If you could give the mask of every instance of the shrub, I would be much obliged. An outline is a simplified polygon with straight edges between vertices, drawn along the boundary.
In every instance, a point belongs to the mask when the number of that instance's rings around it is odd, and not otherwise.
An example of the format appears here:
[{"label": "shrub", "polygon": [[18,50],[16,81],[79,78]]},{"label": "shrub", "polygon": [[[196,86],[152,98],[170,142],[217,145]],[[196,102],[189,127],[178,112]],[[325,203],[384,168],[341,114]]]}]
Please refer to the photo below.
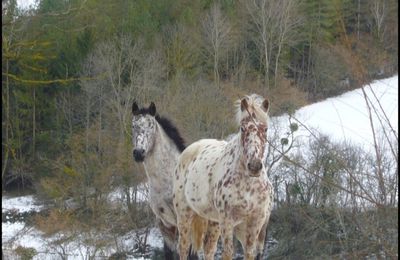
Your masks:
[{"label": "shrub", "polygon": [[34,256],[38,254],[37,253],[36,249],[29,247],[18,246],[15,250],[15,253],[19,256],[21,260],[29,260],[33,259]]}]

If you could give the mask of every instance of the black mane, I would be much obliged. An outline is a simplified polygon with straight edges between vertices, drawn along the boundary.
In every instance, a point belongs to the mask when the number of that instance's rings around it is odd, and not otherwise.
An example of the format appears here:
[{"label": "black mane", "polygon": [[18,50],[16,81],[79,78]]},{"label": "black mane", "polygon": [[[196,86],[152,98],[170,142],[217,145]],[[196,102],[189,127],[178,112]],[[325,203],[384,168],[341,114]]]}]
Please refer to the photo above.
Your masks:
[{"label": "black mane", "polygon": [[184,139],[181,136],[178,130],[172,123],[170,120],[164,117],[160,117],[158,114],[154,117],[161,126],[167,135],[175,144],[180,152],[182,152],[186,147]]}]

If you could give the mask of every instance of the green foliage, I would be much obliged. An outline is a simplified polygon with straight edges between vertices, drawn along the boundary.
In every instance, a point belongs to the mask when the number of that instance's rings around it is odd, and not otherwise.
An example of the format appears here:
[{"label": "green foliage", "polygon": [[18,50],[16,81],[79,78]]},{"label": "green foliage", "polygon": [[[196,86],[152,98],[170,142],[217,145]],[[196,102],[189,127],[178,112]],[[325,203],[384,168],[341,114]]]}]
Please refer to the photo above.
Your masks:
[{"label": "green foliage", "polygon": [[34,256],[37,255],[37,251],[33,248],[28,247],[18,246],[15,250],[16,254],[20,257],[21,260],[29,260],[33,259]]},{"label": "green foliage", "polygon": [[[161,65],[157,72],[164,80],[150,80],[156,73],[147,68],[148,76],[138,76],[142,81],[142,87],[135,86],[139,98],[162,95],[166,91],[163,87],[168,86],[170,92],[185,91],[191,87],[179,87],[183,78],[187,85],[196,85],[196,82],[211,80],[211,76],[202,73],[209,73],[212,61],[204,52],[200,35],[203,19],[216,1],[204,0],[187,2],[183,0],[131,1],[122,0],[112,1],[86,0],[56,1],[44,0],[38,1],[38,8],[30,11],[19,10],[14,0],[4,1],[3,16],[2,60],[3,84],[2,92],[3,106],[3,135],[4,173],[10,173],[10,165],[17,161],[32,163],[32,169],[48,169],[42,158],[55,159],[62,153],[65,142],[75,131],[81,131],[85,123],[85,113],[82,109],[82,81],[78,81],[84,74],[83,63],[99,44],[113,38],[129,37],[135,43],[143,41],[143,56],[156,52],[162,53],[162,58],[152,63]],[[278,77],[277,88],[284,89],[283,82],[289,78],[305,91],[314,99],[335,95],[348,90],[349,86],[337,83],[344,78],[354,79],[352,74],[357,70],[349,57],[356,54],[365,66],[365,71],[372,77],[381,77],[397,70],[397,16],[398,5],[396,1],[385,2],[387,10],[384,17],[385,41],[378,41],[374,35],[374,20],[369,3],[346,0],[320,1],[305,0],[296,3],[296,9],[291,11],[292,19],[298,21],[288,37],[288,42],[282,46],[277,69],[283,72],[276,76],[274,64],[278,42],[276,38],[277,28],[266,28],[272,33],[269,39],[271,43],[269,81],[273,83],[273,77]],[[250,91],[250,81],[265,77],[263,58],[257,47],[258,32],[250,26],[252,17],[245,15],[245,3],[229,0],[218,1],[224,16],[228,18],[232,26],[230,47],[222,53],[219,62],[222,84],[239,84],[244,91]],[[193,131],[192,136],[204,136],[208,119],[200,119],[201,126]],[[100,115],[99,103],[95,103],[91,109],[91,120]],[[144,67],[147,61],[137,58],[131,68]],[[343,42],[346,32],[354,49],[342,51],[348,47]],[[283,111],[293,111],[297,106],[288,101]],[[97,85],[101,76],[92,71],[89,77],[95,76]],[[49,171],[41,171],[34,178],[46,175]],[[227,97],[226,93],[218,93],[215,97]],[[187,97],[190,90],[183,94],[182,101]],[[125,69],[122,84],[129,84],[125,79]],[[150,84],[157,84],[148,91]],[[103,108],[108,101],[102,100]],[[222,133],[223,129],[211,132]],[[166,68],[165,74],[160,68]],[[222,127],[216,123],[215,128]]]},{"label": "green foliage", "polygon": [[[286,259],[328,259],[343,256],[353,259],[364,257],[372,253],[379,254],[379,242],[369,233],[363,233],[367,230],[374,232],[378,231],[378,237],[384,236],[388,246],[398,240],[392,230],[388,236],[380,233],[378,227],[373,227],[372,223],[379,225],[381,229],[386,224],[392,223],[394,219],[398,216],[397,210],[387,210],[385,215],[375,210],[369,210],[366,212],[352,212],[349,210],[336,208],[332,207],[328,208],[319,208],[302,205],[292,205],[288,206],[284,206],[272,212],[270,228],[270,234],[279,241],[277,245],[269,251],[269,259],[281,259],[283,255]],[[378,216],[382,217],[381,221],[373,222]],[[369,226],[360,226],[361,223],[369,223]]]},{"label": "green foliage", "polygon": [[[141,166],[132,162],[130,128],[130,103],[133,98],[141,102],[155,101],[160,114],[168,116],[177,126],[188,144],[201,138],[224,138],[237,130],[234,120],[232,104],[239,96],[253,92],[268,95],[276,106],[277,113],[287,112],[291,114],[309,99],[319,99],[338,94],[355,87],[352,83],[359,70],[366,81],[370,78],[383,77],[397,72],[398,48],[398,2],[393,0],[384,1],[387,7],[383,21],[382,34],[378,37],[377,27],[370,6],[375,1],[329,0],[292,0],[296,9],[289,13],[296,22],[282,47],[276,69],[279,27],[268,26],[270,70],[264,72],[264,56],[260,51],[260,36],[245,7],[246,1],[220,0],[153,0],[117,0],[113,1],[91,0],[39,0],[37,10],[24,11],[17,8],[17,0],[7,0],[3,2],[2,76],[2,173],[3,185],[31,182],[39,194],[54,200],[57,208],[37,225],[49,233],[65,229],[76,229],[77,234],[94,226],[106,234],[120,235],[133,228],[150,226],[154,219],[148,206],[135,200],[129,191],[146,180]],[[302,168],[286,160],[282,165],[282,174],[289,174],[292,179],[287,185],[287,197],[273,214],[271,226],[273,237],[279,240],[277,248],[271,252],[270,258],[312,259],[335,258],[363,259],[371,252],[380,253],[383,240],[388,252],[397,252],[397,237],[391,230],[398,213],[387,208],[357,213],[335,207],[335,202],[347,168],[352,173],[361,174],[364,169],[357,163],[358,152],[350,152],[345,156],[344,151],[324,138],[311,144],[313,153],[307,160],[300,154],[293,159],[315,175],[305,175]],[[212,61],[206,53],[201,33],[205,16],[217,1],[231,26],[229,47],[221,53],[219,87],[209,74]],[[112,208],[105,196],[115,187],[123,188],[126,208]],[[17,249],[19,257],[31,259],[37,252],[22,247]],[[263,79],[269,75],[269,83],[276,81],[276,88],[267,93]],[[67,206],[65,200],[73,200],[76,204],[72,211],[57,211]],[[288,136],[300,127],[295,123],[290,123]],[[283,138],[277,141],[287,148],[290,139]],[[130,43],[122,52],[118,50],[126,39]],[[351,85],[339,84],[347,77]],[[355,62],[357,57],[362,65]],[[363,223],[375,223],[367,226]]]}]

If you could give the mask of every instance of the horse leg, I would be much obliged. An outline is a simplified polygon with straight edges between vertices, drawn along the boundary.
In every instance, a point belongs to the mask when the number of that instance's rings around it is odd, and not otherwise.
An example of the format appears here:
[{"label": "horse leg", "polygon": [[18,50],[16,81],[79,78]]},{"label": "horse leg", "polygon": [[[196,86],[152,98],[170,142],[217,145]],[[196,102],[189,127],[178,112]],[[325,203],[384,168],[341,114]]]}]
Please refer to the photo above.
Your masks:
[{"label": "horse leg", "polygon": [[205,260],[213,260],[217,249],[218,240],[220,235],[220,230],[219,223],[217,222],[213,222],[209,221],[208,226],[207,232],[204,243],[204,248]]},{"label": "horse leg", "polygon": [[165,241],[164,239],[163,248],[164,252],[164,256],[166,260],[175,260],[174,255],[174,253],[170,248]]},{"label": "horse leg", "polygon": [[257,254],[258,239],[262,228],[265,223],[265,217],[260,221],[259,215],[255,215],[257,216],[251,217],[251,216],[247,218],[247,223],[246,236],[244,250],[245,256],[245,260],[254,260]]},{"label": "horse leg", "polygon": [[178,249],[180,257],[180,260],[185,260],[187,259],[190,247],[190,237],[191,223],[193,218],[194,212],[188,207],[186,207],[184,211],[181,211],[177,212],[177,224],[179,236],[178,241]]},{"label": "horse leg", "polygon": [[261,260],[264,253],[264,249],[265,243],[267,236],[267,231],[268,217],[267,219],[263,226],[262,227],[260,232],[258,236],[257,253],[256,260]]},{"label": "horse leg", "polygon": [[176,250],[176,245],[178,236],[177,232],[177,228],[174,226],[169,226],[165,224],[158,218],[156,218],[156,222],[159,229],[163,237],[163,247],[165,259],[170,260],[176,259],[177,257],[174,251]]},{"label": "horse leg", "polygon": [[225,260],[231,260],[233,256],[233,232],[234,228],[233,221],[229,219],[225,219],[222,221],[220,221],[221,235],[223,248],[222,259]]}]

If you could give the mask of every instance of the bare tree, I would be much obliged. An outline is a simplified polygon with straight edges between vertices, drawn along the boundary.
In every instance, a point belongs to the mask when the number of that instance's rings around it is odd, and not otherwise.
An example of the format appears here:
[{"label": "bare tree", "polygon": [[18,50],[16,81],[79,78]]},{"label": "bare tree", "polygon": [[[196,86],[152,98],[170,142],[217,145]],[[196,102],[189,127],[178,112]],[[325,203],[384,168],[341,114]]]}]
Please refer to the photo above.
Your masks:
[{"label": "bare tree", "polygon": [[211,8],[207,15],[206,15],[202,25],[203,29],[204,39],[205,48],[209,56],[213,58],[214,80],[219,88],[219,79],[220,81],[219,68],[220,58],[224,55],[229,47],[232,38],[231,34],[232,28],[230,23],[228,20],[221,12],[220,6],[218,4],[214,4]]},{"label": "bare tree", "polygon": [[133,98],[134,91],[131,81],[135,78],[137,71],[135,64],[135,56],[140,52],[138,43],[133,43],[131,39],[126,36],[102,43],[95,50],[97,58],[95,64],[102,73],[104,73],[105,79],[102,83],[110,89],[110,93],[111,97],[108,104],[110,109],[111,109],[118,119],[120,138],[123,138],[125,126],[130,104]]},{"label": "bare tree", "polygon": [[[103,123],[103,117],[106,112],[111,112],[113,118],[116,118],[121,141],[126,134],[130,135],[130,129],[127,129],[130,116],[131,103],[133,99],[143,102],[155,94],[160,95],[161,89],[162,79],[166,77],[165,63],[161,51],[155,50],[151,51],[147,51],[144,46],[144,42],[140,39],[135,41],[131,38],[127,36],[121,36],[99,44],[93,52],[84,61],[82,75],[92,80],[85,80],[81,82],[85,94],[84,100],[86,111],[85,123],[87,131],[90,124],[90,114],[95,113],[98,117],[100,129]],[[101,143],[101,138],[99,135],[99,143]]]},{"label": "bare tree", "polygon": [[302,21],[301,17],[294,12],[299,9],[298,5],[299,1],[293,0],[283,0],[281,1],[277,1],[276,12],[275,11],[276,16],[277,36],[276,34],[277,42],[277,51],[273,51],[276,53],[275,62],[275,68],[274,73],[275,77],[274,82],[274,87],[277,87],[278,68],[281,54],[284,47],[294,41],[295,37],[295,29],[300,25]]},{"label": "bare tree", "polygon": [[[300,25],[301,19],[299,15],[294,12],[298,9],[298,1],[290,0],[253,0],[249,1],[244,1],[244,5],[250,18],[252,25],[256,32],[255,41],[260,53],[264,64],[264,81],[266,85],[266,90],[269,90],[269,73],[272,68],[276,78],[278,74],[278,67],[283,48],[293,39],[292,34],[295,28]],[[274,85],[276,87],[276,79]]]},{"label": "bare tree", "polygon": [[385,21],[387,14],[387,5],[386,0],[373,0],[369,2],[370,9],[369,7],[373,20],[373,26],[376,31],[376,35],[379,40],[379,41],[383,41],[385,32]]},{"label": "bare tree", "polygon": [[273,20],[272,22],[273,12],[274,8],[271,8],[275,1],[263,0],[253,0],[249,1],[244,1],[247,11],[251,18],[251,20],[255,27],[257,32],[256,43],[261,54],[263,54],[264,70],[264,82],[266,85],[266,90],[270,89],[269,88],[269,75],[271,44],[271,29],[275,27],[272,26]]}]

